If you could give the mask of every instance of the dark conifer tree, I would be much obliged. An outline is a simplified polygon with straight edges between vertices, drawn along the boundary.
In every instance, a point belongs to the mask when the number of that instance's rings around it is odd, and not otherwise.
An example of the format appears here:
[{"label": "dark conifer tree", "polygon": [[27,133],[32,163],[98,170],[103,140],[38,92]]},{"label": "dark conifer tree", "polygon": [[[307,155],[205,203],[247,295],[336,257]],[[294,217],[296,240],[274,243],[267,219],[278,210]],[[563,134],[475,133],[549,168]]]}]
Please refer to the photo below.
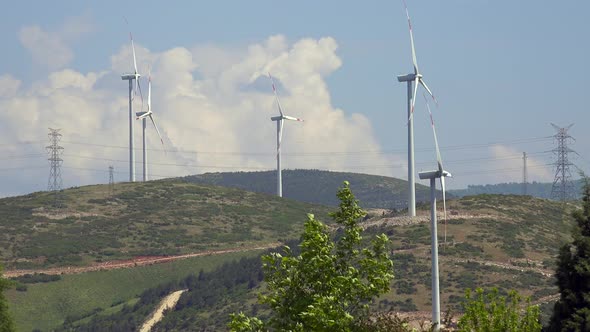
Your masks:
[{"label": "dark conifer tree", "polygon": [[556,277],[561,296],[555,306],[548,330],[553,331],[590,331],[590,183],[586,176],[583,192],[583,209],[572,213],[577,225],[572,233],[573,241],[563,246],[560,250],[557,264]]},{"label": "dark conifer tree", "polygon": [[11,287],[12,283],[2,277],[2,266],[0,266],[0,332],[10,332],[15,330],[14,323],[8,311],[8,305],[3,293],[7,289]]}]

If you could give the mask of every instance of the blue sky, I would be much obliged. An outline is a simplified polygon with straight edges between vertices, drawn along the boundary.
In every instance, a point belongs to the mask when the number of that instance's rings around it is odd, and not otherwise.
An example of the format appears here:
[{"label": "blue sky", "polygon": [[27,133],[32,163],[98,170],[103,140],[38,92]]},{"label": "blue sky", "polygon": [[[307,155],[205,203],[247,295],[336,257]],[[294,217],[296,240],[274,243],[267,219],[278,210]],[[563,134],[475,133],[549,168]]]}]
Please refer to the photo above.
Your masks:
[{"label": "blue sky", "polygon": [[[318,69],[329,93],[329,109],[323,118],[330,119],[329,112],[344,112],[342,125],[361,126],[373,139],[351,148],[346,143],[310,150],[300,135],[313,135],[309,125],[303,129],[289,125],[284,149],[286,166],[341,169],[403,177],[404,169],[384,167],[404,160],[406,142],[405,113],[406,85],[397,82],[396,76],[412,71],[407,24],[401,0],[360,2],[322,1],[279,2],[275,1],[230,1],[126,2],[104,1],[93,3],[71,1],[11,3],[0,21],[0,38],[4,46],[0,75],[8,75],[20,81],[18,96],[21,100],[37,91],[35,87],[46,82],[53,72],[69,69],[82,74],[106,72],[91,90],[118,91],[123,106],[126,97],[125,84],[118,79],[113,58],[128,47],[127,29],[132,29],[137,44],[153,54],[163,54],[175,48],[192,50],[194,65],[188,66],[197,84],[205,68],[215,71],[209,56],[205,65],[197,52],[202,48],[223,50],[224,57],[237,59],[217,65],[236,63],[252,45],[263,44],[272,36],[282,35],[289,50],[300,40],[330,37],[337,43],[334,53],[340,61]],[[590,165],[587,101],[590,49],[587,44],[590,23],[587,19],[590,5],[587,1],[497,1],[475,0],[423,1],[407,0],[414,29],[418,61],[426,81],[438,97],[440,105],[434,112],[444,160],[456,177],[448,183],[451,188],[460,188],[468,184],[519,181],[521,176],[519,154],[525,151],[531,155],[529,178],[539,181],[552,181],[551,154],[545,152],[554,148],[552,139],[541,139],[554,134],[550,122],[560,125],[575,124],[570,132],[577,141],[572,146],[581,156],[572,160],[585,171]],[[71,56],[55,65],[36,58],[21,38],[23,29],[34,27],[58,38]],[[433,141],[421,96],[416,111],[416,140],[418,171],[434,167]],[[100,182],[106,176],[98,171],[88,175],[75,175],[83,168],[107,168],[77,164],[64,180],[65,186]],[[39,170],[40,180],[15,180],[4,194],[41,190],[46,187],[46,170]],[[289,155],[289,151],[302,154],[346,151],[355,158],[323,164],[316,158],[311,164],[298,154]],[[307,110],[296,109],[297,83],[286,84],[278,77],[283,94],[295,98],[290,104],[287,97],[283,106],[292,112],[306,115]],[[7,145],[25,140],[46,140],[46,131],[13,137],[7,134],[1,136]],[[154,153],[160,164],[205,162],[185,156],[162,156]],[[80,142],[103,142],[99,132],[77,133]],[[239,146],[228,147],[209,141],[208,146],[193,150],[235,151]],[[272,156],[262,161],[251,161],[252,169],[273,167]],[[170,132],[167,141],[171,149],[190,149],[182,144]],[[216,160],[212,165],[243,165],[243,160]],[[161,175],[189,174],[190,170],[161,169]],[[371,127],[367,129],[364,122],[351,119],[353,114],[363,114]],[[264,122],[260,130],[268,130],[268,138],[274,134],[272,124]],[[125,163],[118,163],[120,181],[125,179]],[[108,144],[125,146],[124,134]],[[115,151],[112,160],[125,159],[124,151]],[[375,151],[386,159],[364,154],[367,150]],[[30,164],[47,165],[43,159],[30,160]],[[20,167],[19,163],[11,160],[6,167]],[[126,120],[123,107],[119,112],[123,125]],[[373,169],[359,167],[371,164],[381,165]],[[19,111],[10,107],[4,111],[13,114]],[[109,127],[108,121],[103,118],[101,128]],[[71,144],[69,151],[82,148]],[[184,130],[180,122],[174,131]],[[37,123],[39,129],[51,126]],[[84,149],[96,155],[87,144]],[[215,171],[214,166],[200,171]],[[247,95],[235,103],[244,103]],[[14,171],[2,171],[9,177]]]}]

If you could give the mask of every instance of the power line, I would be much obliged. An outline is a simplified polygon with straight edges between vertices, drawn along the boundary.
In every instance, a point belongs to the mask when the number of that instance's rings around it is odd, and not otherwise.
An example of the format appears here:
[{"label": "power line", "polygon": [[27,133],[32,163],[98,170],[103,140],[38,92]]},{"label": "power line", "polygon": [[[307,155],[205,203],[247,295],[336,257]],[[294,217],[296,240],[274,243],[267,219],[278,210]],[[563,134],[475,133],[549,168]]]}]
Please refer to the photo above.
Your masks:
[{"label": "power line", "polygon": [[[406,148],[400,148],[398,149],[362,150],[352,151],[332,151],[310,152],[302,152],[286,153],[283,155],[296,156],[317,156],[324,157],[327,155],[350,155],[373,154],[383,154],[406,153]],[[481,143],[444,146],[439,149],[448,151],[453,150],[472,149],[485,147],[502,144],[517,144],[532,143],[551,140],[552,136],[546,137],[537,137]],[[225,155],[258,156],[266,156],[275,157],[277,153],[273,152],[237,151],[210,151],[188,150],[174,150],[149,148],[146,150],[170,153],[202,154]],[[129,147],[125,146],[102,144],[87,142],[63,141],[63,143],[69,144],[121,149],[128,149]],[[423,152],[434,151],[434,148],[417,148],[416,151]],[[134,150],[141,150],[141,148],[137,148]]]}]

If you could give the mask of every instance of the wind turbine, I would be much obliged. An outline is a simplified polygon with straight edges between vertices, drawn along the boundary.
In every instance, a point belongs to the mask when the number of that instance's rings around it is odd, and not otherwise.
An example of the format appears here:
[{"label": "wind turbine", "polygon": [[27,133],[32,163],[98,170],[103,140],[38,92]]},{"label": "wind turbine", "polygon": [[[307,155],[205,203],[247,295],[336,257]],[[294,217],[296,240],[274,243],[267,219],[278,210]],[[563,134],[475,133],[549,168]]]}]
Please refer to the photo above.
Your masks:
[{"label": "wind turbine", "polygon": [[431,217],[431,249],[432,271],[432,323],[437,332],[440,327],[440,302],[439,279],[438,252],[438,239],[436,205],[436,178],[440,179],[442,194],[445,225],[445,243],[446,241],[446,205],[445,182],[445,177],[451,177],[451,173],[447,172],[443,167],[442,160],[439,148],[435,127],[431,110],[427,100],[425,101],[430,115],[431,124],[434,138],[438,168],[437,170],[422,172],[419,173],[419,179],[430,179]]},{"label": "wind turbine", "polygon": [[[129,80],[129,163],[129,168],[130,182],[135,182],[135,164],[134,147],[133,134],[134,130],[133,125],[133,105],[134,97],[138,90],[143,101],[139,79],[141,75],[138,73],[137,64],[134,46],[133,39],[131,32],[129,34],[130,38],[132,51],[133,55],[134,73],[124,74],[121,76],[122,80]],[[134,89],[133,81],[135,81],[135,87]]]},{"label": "wind turbine", "polygon": [[408,103],[407,101],[408,113],[408,174],[409,194],[408,205],[408,212],[410,217],[414,217],[416,215],[415,204],[415,173],[414,150],[413,117],[415,102],[415,98],[418,89],[418,85],[422,85],[436,103],[436,99],[426,84],[423,79],[423,75],[420,73],[417,61],[411,22],[406,2],[403,0],[404,5],[408,22],[414,72],[406,75],[397,76],[398,82],[407,82],[407,93]]},{"label": "wind turbine", "polygon": [[142,120],[142,124],[143,134],[142,138],[143,146],[143,182],[148,181],[147,150],[146,134],[147,120],[148,116],[155,128],[163,146],[164,144],[161,134],[154,120],[151,105],[151,74],[148,74],[148,92],[147,111],[137,112],[136,114],[137,120]]},{"label": "wind turbine", "polygon": [[304,120],[290,116],[284,115],[272,76],[271,76],[269,72],[268,76],[271,81],[273,91],[277,104],[280,115],[278,116],[271,117],[271,120],[277,122],[277,195],[282,198],[282,185],[281,162],[281,144],[282,140],[283,120],[289,120],[303,122]]}]

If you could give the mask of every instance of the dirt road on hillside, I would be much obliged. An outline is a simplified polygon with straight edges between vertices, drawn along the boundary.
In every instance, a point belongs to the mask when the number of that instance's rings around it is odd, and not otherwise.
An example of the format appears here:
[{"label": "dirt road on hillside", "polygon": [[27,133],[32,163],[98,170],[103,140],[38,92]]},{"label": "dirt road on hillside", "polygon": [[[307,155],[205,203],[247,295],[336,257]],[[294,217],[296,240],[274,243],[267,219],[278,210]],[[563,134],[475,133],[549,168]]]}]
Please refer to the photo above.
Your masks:
[{"label": "dirt road on hillside", "polygon": [[186,289],[183,290],[175,291],[166,296],[160,303],[156,309],[150,317],[145,321],[140,330],[140,332],[150,332],[153,326],[159,322],[164,316],[164,312],[165,310],[173,308],[179,300],[182,294],[188,290]]},{"label": "dirt road on hillside", "polygon": [[[403,226],[427,223],[430,223],[430,214],[425,214],[423,215],[418,215],[414,217],[410,217],[405,215],[393,217],[376,217],[360,223],[359,224],[364,230],[370,227],[381,226]],[[498,215],[486,214],[466,214],[462,213],[452,214],[449,211],[447,215],[447,220],[458,219],[464,219],[466,220],[488,218],[494,218]],[[442,213],[437,212],[438,224],[444,224],[444,219]]]},{"label": "dirt road on hillside", "polygon": [[5,278],[12,278],[28,274],[41,273],[50,275],[73,274],[78,274],[88,272],[136,267],[156,264],[170,262],[182,259],[205,256],[226,254],[231,253],[268,249],[280,246],[282,243],[275,242],[258,246],[248,247],[241,247],[206,251],[173,256],[143,256],[128,260],[124,260],[105,262],[83,267],[79,267],[75,266],[32,270],[8,270],[3,273]]}]

